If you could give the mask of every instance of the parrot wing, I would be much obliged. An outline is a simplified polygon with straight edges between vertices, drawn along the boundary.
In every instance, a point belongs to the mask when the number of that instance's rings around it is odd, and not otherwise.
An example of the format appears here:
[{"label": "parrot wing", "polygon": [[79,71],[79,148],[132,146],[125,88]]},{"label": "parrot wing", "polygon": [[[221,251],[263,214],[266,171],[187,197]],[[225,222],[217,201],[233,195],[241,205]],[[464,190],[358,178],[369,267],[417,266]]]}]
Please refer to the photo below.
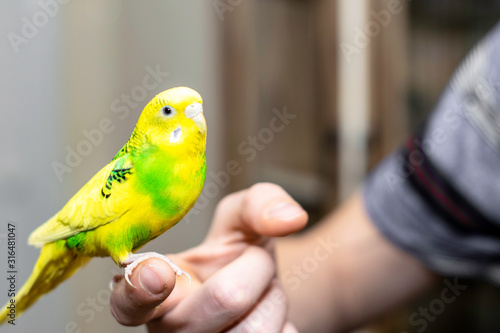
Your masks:
[{"label": "parrot wing", "polygon": [[83,231],[87,231],[109,223],[114,221],[127,212],[131,206],[131,196],[133,192],[130,179],[134,172],[134,168],[130,159],[130,154],[122,154],[122,156],[118,156],[101,170],[69,200],[65,206],[58,213],[32,233],[29,238],[28,243],[37,246],[42,246],[46,243],[52,242],[60,239],[64,239]]}]

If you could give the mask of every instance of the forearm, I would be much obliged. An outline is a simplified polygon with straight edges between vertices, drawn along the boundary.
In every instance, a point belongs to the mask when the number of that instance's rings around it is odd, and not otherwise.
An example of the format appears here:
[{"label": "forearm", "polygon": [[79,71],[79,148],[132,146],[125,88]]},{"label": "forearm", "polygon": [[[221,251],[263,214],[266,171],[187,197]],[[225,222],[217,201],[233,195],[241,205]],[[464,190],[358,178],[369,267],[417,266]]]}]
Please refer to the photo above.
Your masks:
[{"label": "forearm", "polygon": [[277,255],[279,266],[280,277],[290,300],[290,319],[296,324],[300,331],[317,332],[345,331],[358,326],[407,300],[432,285],[436,278],[432,273],[417,261],[399,250],[385,240],[374,227],[364,212],[359,192],[345,203],[334,213],[326,217],[324,221],[304,235],[281,240],[277,243]]}]

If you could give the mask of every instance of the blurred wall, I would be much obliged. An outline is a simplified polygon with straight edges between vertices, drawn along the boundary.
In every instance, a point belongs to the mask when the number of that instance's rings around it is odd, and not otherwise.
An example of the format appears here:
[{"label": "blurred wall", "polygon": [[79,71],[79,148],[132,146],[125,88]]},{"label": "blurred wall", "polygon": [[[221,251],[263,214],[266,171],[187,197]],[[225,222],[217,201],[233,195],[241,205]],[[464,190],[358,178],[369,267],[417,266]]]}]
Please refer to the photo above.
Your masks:
[{"label": "blurred wall", "polygon": [[[207,154],[208,170],[219,170],[221,162],[220,140],[221,118],[218,85],[219,70],[217,29],[220,23],[217,13],[209,2],[194,1],[151,1],[147,3],[132,1],[65,1],[61,4],[48,1],[8,1],[0,5],[1,48],[0,58],[2,97],[1,101],[0,128],[2,156],[0,166],[0,254],[6,253],[4,234],[9,220],[17,224],[18,264],[18,290],[29,275],[39,252],[25,243],[30,232],[53,214],[96,172],[111,159],[128,138],[143,107],[155,94],[174,86],[185,85],[198,90],[204,98],[206,116],[209,129]],[[31,332],[143,332],[145,328],[124,328],[117,324],[109,313],[109,296],[108,283],[113,275],[121,272],[109,258],[94,260],[51,294],[43,298],[18,321],[15,328],[2,327],[2,331]],[[216,200],[223,193],[221,188],[217,196],[209,199],[194,215],[145,247],[142,251],[177,252],[199,243],[206,232]],[[6,279],[0,278],[0,300],[2,305],[8,300]],[[0,255],[0,269],[5,275],[6,255]],[[9,37],[11,31],[22,38],[13,43]],[[37,31],[30,34],[29,28],[23,27],[34,23]],[[78,157],[71,153],[70,164],[66,160],[69,151],[77,151]],[[153,78],[143,83],[148,75]]]},{"label": "blurred wall", "polygon": [[[65,198],[66,184],[59,183],[52,170],[51,162],[63,159],[64,142],[68,141],[66,127],[62,116],[64,103],[62,97],[64,68],[60,65],[63,59],[62,48],[62,23],[61,16],[54,17],[41,29],[25,28],[25,35],[32,38],[22,37],[23,17],[31,18],[39,9],[35,1],[23,2],[7,1],[0,5],[1,44],[0,51],[1,85],[0,142],[2,154],[0,166],[0,210],[1,214],[0,227],[0,299],[3,307],[7,300],[7,244],[5,236],[8,222],[16,224],[17,247],[16,260],[18,290],[29,275],[38,255],[38,250],[27,246],[26,241],[30,233],[35,227],[48,218],[59,208]],[[71,311],[63,294],[71,293],[67,286],[46,298],[35,311],[28,313],[22,322],[17,322],[16,327],[1,327],[2,331],[33,331],[42,322],[47,331],[57,331],[63,328],[62,320],[67,320]],[[16,34],[10,36],[16,43],[11,43],[8,38],[10,33]]]}]

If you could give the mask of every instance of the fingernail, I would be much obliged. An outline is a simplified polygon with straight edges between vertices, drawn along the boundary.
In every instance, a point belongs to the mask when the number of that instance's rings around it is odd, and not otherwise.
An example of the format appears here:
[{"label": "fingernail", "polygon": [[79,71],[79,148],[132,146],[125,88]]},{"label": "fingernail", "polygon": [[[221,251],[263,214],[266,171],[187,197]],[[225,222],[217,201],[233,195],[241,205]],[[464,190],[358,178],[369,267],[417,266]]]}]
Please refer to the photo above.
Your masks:
[{"label": "fingernail", "polygon": [[268,216],[272,218],[283,219],[290,219],[297,216],[302,214],[304,212],[302,208],[296,204],[293,204],[289,202],[282,202],[269,209],[267,213]]},{"label": "fingernail", "polygon": [[145,265],[141,270],[139,276],[139,282],[142,288],[152,295],[156,295],[160,294],[166,290],[167,284],[166,277],[164,273],[160,273],[161,269],[160,267],[153,265]]}]

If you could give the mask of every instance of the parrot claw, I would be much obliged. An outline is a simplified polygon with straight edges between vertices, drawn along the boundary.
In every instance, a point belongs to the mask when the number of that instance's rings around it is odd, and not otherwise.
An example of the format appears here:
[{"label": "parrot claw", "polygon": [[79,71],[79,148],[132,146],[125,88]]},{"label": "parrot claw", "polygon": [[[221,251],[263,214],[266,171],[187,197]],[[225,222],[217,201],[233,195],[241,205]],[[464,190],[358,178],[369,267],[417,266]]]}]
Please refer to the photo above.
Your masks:
[{"label": "parrot claw", "polygon": [[118,275],[116,276],[114,276],[109,283],[109,287],[108,285],[110,291],[113,292],[116,284],[119,280]]},{"label": "parrot claw", "polygon": [[125,279],[129,285],[133,287],[134,288],[136,288],[135,285],[132,284],[129,278],[129,277],[132,273],[133,272],[133,268],[131,268],[129,269],[128,265],[125,269],[125,275],[124,273]]},{"label": "parrot claw", "polygon": [[138,264],[150,258],[157,258],[162,260],[166,262],[170,266],[177,276],[186,275],[189,279],[191,285],[192,281],[191,275],[181,269],[167,257],[163,255],[153,252],[145,252],[147,253],[135,254],[130,254],[126,260],[123,264],[125,267],[124,277],[128,284],[135,288],[136,288],[131,282],[129,278]]}]

